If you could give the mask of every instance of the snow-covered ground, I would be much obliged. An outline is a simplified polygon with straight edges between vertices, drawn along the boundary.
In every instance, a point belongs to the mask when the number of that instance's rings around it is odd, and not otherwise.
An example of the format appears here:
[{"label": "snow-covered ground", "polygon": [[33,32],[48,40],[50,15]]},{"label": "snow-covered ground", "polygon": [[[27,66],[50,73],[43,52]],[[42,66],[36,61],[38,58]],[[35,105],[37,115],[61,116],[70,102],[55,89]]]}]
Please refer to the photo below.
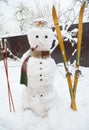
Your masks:
[{"label": "snow-covered ground", "polygon": [[[9,112],[8,97],[7,85],[5,71],[3,63],[3,61],[0,61],[0,130],[48,130],[48,123],[46,118],[43,118],[35,116],[35,114],[29,111],[25,111],[25,112],[22,111],[21,102],[21,97],[23,92],[25,88],[25,86],[20,84],[20,72],[21,62],[8,59],[9,78],[10,82],[11,89],[14,102],[16,111],[15,113],[11,112],[12,113]],[[59,118],[59,130],[89,130],[89,80],[89,68],[81,67],[80,68],[81,72],[82,70],[82,75],[80,76],[78,85],[77,90],[76,100],[77,106],[77,111],[73,111],[70,107],[70,97],[67,82],[65,75],[64,66],[61,64],[57,65],[58,68],[56,74],[55,81],[55,85],[57,89],[59,97],[59,101],[60,105],[58,112]],[[74,73],[74,68],[73,66],[69,68],[71,72]],[[54,123],[54,118],[53,121]]]}]

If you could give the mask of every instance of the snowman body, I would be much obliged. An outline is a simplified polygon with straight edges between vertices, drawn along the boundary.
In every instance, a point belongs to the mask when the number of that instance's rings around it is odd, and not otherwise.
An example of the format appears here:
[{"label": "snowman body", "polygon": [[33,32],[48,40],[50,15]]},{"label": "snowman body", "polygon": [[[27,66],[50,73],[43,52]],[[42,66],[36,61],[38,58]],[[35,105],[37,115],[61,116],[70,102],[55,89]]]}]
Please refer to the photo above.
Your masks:
[{"label": "snowman body", "polygon": [[28,37],[30,44],[31,48],[29,52],[30,56],[28,61],[27,64],[27,86],[23,95],[23,106],[24,110],[28,109],[33,111],[36,115],[44,117],[44,116],[48,116],[47,115],[50,110],[51,109],[56,106],[57,100],[57,96],[55,87],[54,82],[55,75],[56,71],[56,64],[54,60],[53,58],[52,60],[50,53],[50,49],[52,45],[52,42],[54,39],[55,38],[51,30],[49,29],[33,29],[28,33]]}]

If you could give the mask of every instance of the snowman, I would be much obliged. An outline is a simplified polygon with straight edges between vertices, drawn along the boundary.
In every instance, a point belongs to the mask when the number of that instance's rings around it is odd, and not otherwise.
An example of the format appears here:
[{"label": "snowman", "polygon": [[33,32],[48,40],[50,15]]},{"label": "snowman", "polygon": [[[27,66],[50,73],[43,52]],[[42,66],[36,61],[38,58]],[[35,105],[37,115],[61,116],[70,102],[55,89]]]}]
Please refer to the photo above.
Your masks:
[{"label": "snowman", "polygon": [[[57,110],[57,100],[58,100],[55,86],[54,81],[57,67],[55,62],[53,58],[52,60],[51,54],[55,47],[53,49],[52,47],[52,43],[55,39],[56,42],[56,38],[54,34],[50,28],[44,27],[43,26],[41,27],[33,28],[29,30],[28,34],[28,38],[30,46],[30,50],[25,54],[25,58],[26,57],[22,64],[21,73],[21,83],[26,85],[26,88],[24,92],[22,102],[23,100],[23,109],[32,111],[36,116],[47,117],[47,116],[50,117],[50,115],[55,115],[55,111]],[[54,116],[50,119],[55,118],[55,116]],[[52,123],[51,125],[52,129],[53,129]]]}]

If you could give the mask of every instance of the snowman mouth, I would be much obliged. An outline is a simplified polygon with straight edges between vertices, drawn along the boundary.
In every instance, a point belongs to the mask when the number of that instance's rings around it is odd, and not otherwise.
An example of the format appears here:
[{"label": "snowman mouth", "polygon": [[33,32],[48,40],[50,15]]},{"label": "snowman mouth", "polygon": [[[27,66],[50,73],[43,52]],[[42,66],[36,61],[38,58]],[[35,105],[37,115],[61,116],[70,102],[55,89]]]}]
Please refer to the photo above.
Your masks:
[{"label": "snowman mouth", "polygon": [[37,44],[34,48],[32,46],[31,50],[34,51],[35,51],[38,46]]}]

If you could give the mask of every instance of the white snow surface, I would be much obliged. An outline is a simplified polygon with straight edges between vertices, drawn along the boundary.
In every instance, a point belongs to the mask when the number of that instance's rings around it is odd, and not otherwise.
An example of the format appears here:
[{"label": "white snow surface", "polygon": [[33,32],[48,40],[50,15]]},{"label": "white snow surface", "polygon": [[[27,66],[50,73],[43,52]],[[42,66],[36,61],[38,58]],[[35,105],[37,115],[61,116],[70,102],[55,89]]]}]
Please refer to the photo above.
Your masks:
[{"label": "white snow surface", "polygon": [[[34,113],[29,110],[25,111],[22,110],[21,102],[22,96],[22,94],[25,88],[25,86],[20,84],[20,74],[21,62],[17,61],[14,61],[10,59],[8,59],[8,68],[10,85],[14,102],[16,112],[9,112],[8,98],[8,94],[6,76],[3,61],[0,61],[0,130],[49,130],[48,127],[48,121],[46,117],[43,118],[41,117],[36,116]],[[58,124],[58,130],[89,130],[89,80],[88,82],[89,76],[89,68],[81,67],[80,68],[81,72],[82,70],[82,75],[80,76],[79,81],[77,88],[76,102],[77,106],[77,111],[73,111],[70,107],[70,98],[69,91],[66,78],[65,76],[65,72],[63,64],[58,64],[57,66],[57,70],[55,80],[54,82],[58,93],[59,99],[58,98],[60,106],[58,110],[59,119]],[[70,71],[73,73],[74,73],[74,66],[69,66]],[[55,119],[52,119],[53,123]]]}]

